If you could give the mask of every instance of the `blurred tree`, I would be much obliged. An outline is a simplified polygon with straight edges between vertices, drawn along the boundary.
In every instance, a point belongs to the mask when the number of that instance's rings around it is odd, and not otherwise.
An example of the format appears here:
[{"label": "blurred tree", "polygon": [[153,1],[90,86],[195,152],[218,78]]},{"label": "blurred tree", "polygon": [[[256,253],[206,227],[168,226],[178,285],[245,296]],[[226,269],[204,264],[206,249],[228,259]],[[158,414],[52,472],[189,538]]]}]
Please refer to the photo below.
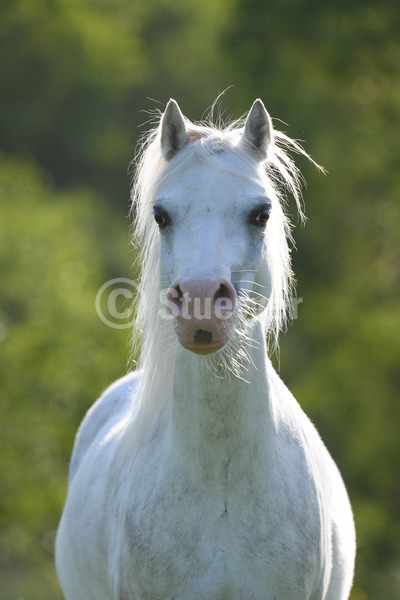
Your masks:
[{"label": "blurred tree", "polygon": [[127,332],[106,327],[100,320],[95,309],[95,297],[100,285],[112,277],[130,276],[127,227],[125,223],[103,209],[100,213],[94,195],[85,189],[56,193],[43,173],[28,164],[0,156],[0,268],[2,276],[0,302],[0,412],[2,425],[1,452],[2,487],[0,501],[0,567],[29,557],[29,563],[40,564],[51,547],[51,535],[56,528],[65,494],[68,462],[76,430],[85,412],[104,387],[126,371],[127,355],[126,346]]},{"label": "blurred tree", "polygon": [[[292,137],[306,139],[306,148],[330,173],[325,179],[301,158],[296,159],[310,185],[305,199],[310,223],[294,232],[299,252],[293,255],[299,295],[304,298],[290,334],[281,341],[281,374],[317,426],[344,474],[355,509],[359,548],[354,600],[400,598],[400,491],[397,460],[400,449],[397,392],[399,385],[399,263],[400,198],[398,141],[400,88],[399,12],[392,0],[340,0],[330,4],[309,0],[205,0],[74,0],[2,0],[0,7],[1,95],[0,148],[10,155],[0,161],[0,257],[1,279],[0,312],[0,409],[4,428],[0,458],[4,478],[0,509],[0,568],[18,559],[25,562],[20,572],[27,573],[26,563],[44,564],[65,491],[68,456],[79,420],[104,386],[124,372],[126,333],[105,327],[94,312],[94,298],[100,285],[112,277],[129,276],[126,222],[116,221],[115,206],[127,213],[129,184],[126,172],[137,138],[170,96],[176,97],[189,118],[199,118],[219,93],[233,83],[233,88],[221,103],[235,117],[248,110],[255,97],[262,97],[271,114],[291,124],[274,123]],[[48,600],[42,590],[34,593],[31,578],[26,580],[30,600]],[[14,585],[5,600],[28,594]]]},{"label": "blurred tree", "polygon": [[[0,111],[8,117],[0,121],[0,138],[3,149],[23,157],[32,157],[51,172],[58,184],[85,182],[105,191],[113,198],[125,190],[125,208],[127,192],[124,187],[127,165],[132,152],[130,144],[133,140],[125,135],[126,127],[132,124],[132,118],[125,114],[125,98],[128,85],[135,85],[143,78],[146,66],[139,39],[135,32],[140,22],[139,3],[132,4],[127,15],[127,2],[122,0],[113,3],[73,2],[62,0],[40,0],[33,4],[28,0],[4,0],[1,7],[0,32],[0,50],[5,60],[1,61],[0,72],[2,87]],[[111,182],[116,186],[117,194],[108,179],[115,172],[119,174]]]},{"label": "blurred tree", "polygon": [[[227,84],[220,81],[220,74],[223,68],[215,49],[220,28],[229,13],[230,0],[210,4],[205,11],[202,2],[193,0],[183,3],[177,0],[152,0],[146,3],[128,0],[77,1],[55,0],[3,0],[0,10],[0,53],[5,58],[0,65],[2,92],[0,99],[0,113],[7,116],[0,121],[0,145],[5,151],[37,162],[51,172],[57,185],[87,183],[126,211],[128,195],[127,167],[133,156],[134,144],[139,136],[138,126],[149,119],[140,110],[162,108],[170,96],[176,95],[199,114]],[[157,103],[149,102],[148,97],[156,99]]]}]

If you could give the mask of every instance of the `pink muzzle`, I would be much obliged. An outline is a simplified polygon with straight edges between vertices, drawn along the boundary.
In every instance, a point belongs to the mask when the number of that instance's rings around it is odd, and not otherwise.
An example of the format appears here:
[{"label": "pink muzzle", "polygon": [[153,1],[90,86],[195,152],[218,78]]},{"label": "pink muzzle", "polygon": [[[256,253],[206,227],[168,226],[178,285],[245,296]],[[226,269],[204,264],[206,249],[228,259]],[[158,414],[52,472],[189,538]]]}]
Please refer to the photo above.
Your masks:
[{"label": "pink muzzle", "polygon": [[226,344],[232,333],[236,317],[236,293],[230,282],[211,278],[205,279],[184,279],[176,281],[169,289],[167,295],[167,308],[174,318],[173,323],[175,331],[179,341],[184,348],[199,354],[207,354],[217,351]]}]

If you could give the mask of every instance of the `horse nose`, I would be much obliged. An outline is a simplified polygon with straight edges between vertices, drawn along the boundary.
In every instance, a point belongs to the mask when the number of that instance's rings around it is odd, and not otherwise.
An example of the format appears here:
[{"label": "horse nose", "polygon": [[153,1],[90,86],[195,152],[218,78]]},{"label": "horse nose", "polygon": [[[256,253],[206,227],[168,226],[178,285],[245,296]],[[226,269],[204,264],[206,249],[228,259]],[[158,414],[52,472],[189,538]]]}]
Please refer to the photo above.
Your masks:
[{"label": "horse nose", "polygon": [[235,311],[236,303],[236,293],[231,283],[226,280],[221,281],[217,279],[210,278],[208,279],[188,279],[177,281],[169,288],[167,295],[167,306],[173,316],[179,320],[183,319],[194,323],[199,322],[203,322],[204,326],[211,325],[217,320],[223,320],[229,317]]},{"label": "horse nose", "polygon": [[179,341],[184,348],[198,354],[208,354],[216,351],[223,347],[232,335],[236,314],[236,292],[229,281],[215,278],[205,279],[182,279],[176,282],[169,288],[166,299],[168,308],[173,317],[173,325]]}]

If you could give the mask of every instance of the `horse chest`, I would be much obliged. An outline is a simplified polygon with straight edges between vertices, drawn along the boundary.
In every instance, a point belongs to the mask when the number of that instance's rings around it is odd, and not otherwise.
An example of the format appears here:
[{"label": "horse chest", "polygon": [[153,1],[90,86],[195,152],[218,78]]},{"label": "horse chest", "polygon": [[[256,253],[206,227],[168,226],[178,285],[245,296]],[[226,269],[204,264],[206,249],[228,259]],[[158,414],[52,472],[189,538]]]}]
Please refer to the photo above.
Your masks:
[{"label": "horse chest", "polygon": [[224,485],[210,489],[184,479],[174,484],[161,478],[152,489],[145,490],[133,500],[129,509],[121,515],[123,544],[121,545],[121,530],[116,545],[113,588],[119,600],[134,598],[142,600],[186,600],[269,600],[291,598],[294,590],[303,598],[313,572],[317,540],[299,536],[298,522],[304,515],[295,514],[286,505],[288,499],[281,498],[273,501],[266,489],[250,489],[230,490]]}]

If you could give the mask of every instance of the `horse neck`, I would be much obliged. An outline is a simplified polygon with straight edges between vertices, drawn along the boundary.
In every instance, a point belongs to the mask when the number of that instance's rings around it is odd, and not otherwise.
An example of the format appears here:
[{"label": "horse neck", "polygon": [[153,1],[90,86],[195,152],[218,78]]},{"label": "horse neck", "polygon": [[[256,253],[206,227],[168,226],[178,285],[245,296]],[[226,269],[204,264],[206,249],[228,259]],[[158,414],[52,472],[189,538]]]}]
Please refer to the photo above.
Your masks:
[{"label": "horse neck", "polygon": [[248,351],[250,359],[242,378],[233,376],[221,378],[212,373],[204,358],[182,351],[181,360],[176,361],[174,378],[172,404],[172,444],[179,454],[192,464],[196,462],[201,469],[212,469],[218,457],[229,463],[234,457],[238,457],[242,466],[250,461],[254,469],[255,451],[265,458],[274,424],[270,395],[269,373],[271,368],[267,353],[264,333],[260,322],[253,325],[252,338],[255,343]]}]

